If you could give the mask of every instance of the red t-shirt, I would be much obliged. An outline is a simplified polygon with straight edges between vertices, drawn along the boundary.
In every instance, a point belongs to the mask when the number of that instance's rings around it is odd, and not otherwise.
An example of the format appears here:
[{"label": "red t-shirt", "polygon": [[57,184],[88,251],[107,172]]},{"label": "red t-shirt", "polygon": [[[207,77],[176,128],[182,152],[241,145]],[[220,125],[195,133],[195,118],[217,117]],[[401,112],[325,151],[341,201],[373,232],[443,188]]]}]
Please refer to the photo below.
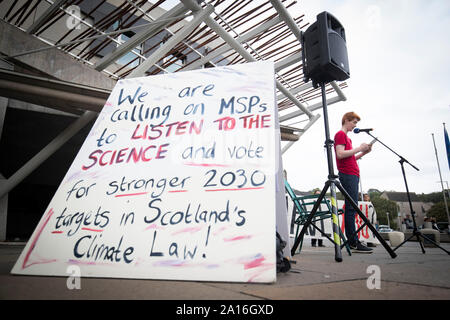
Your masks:
[{"label": "red t-shirt", "polygon": [[[347,174],[359,176],[359,168],[356,159],[355,155],[346,158],[340,159],[336,158],[337,167],[339,172]],[[352,142],[350,138],[346,135],[344,131],[340,130],[342,131],[337,132],[334,138],[334,142],[335,154],[336,152],[336,145],[343,145],[345,146],[344,150],[349,150],[353,149],[352,146]]]}]

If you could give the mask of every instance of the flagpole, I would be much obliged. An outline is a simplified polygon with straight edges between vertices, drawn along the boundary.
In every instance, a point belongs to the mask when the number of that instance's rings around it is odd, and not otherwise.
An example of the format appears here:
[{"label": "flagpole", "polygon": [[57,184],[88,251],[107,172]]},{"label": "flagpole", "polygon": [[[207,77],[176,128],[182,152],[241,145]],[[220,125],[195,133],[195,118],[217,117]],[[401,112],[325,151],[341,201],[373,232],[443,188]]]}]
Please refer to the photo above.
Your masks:
[{"label": "flagpole", "polygon": [[[447,201],[444,189],[440,167],[439,161],[438,158],[437,149],[435,143],[434,135],[432,132],[432,136],[435,152],[438,168],[440,179],[441,186],[444,199],[444,200],[446,211],[448,222],[449,222],[448,229],[450,232],[450,217],[448,208]],[[445,123],[444,126],[445,128]]]},{"label": "flagpole", "polygon": [[449,170],[450,168],[450,142],[447,131],[445,125],[445,123],[443,123],[444,131],[444,136],[446,148],[447,158],[449,166]]}]

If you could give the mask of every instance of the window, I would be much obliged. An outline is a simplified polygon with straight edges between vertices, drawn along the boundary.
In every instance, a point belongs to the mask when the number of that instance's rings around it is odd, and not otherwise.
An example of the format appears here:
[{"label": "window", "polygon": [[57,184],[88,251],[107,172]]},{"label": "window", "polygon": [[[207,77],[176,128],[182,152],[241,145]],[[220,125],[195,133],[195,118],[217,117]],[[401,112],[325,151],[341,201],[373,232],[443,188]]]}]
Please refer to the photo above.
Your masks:
[{"label": "window", "polygon": [[[139,56],[130,51],[124,55],[115,62],[121,65],[127,65],[127,67],[132,68],[133,68],[139,65],[142,59],[137,57]],[[116,40],[120,43],[116,43],[117,47],[126,42],[132,37],[136,34],[132,31],[127,31],[117,36]],[[143,50],[142,44],[134,48],[133,51],[138,52],[136,53],[142,54]],[[122,21],[118,20],[113,24],[113,30],[118,30]],[[132,61],[134,61],[130,64],[128,64]]]},{"label": "window", "polygon": [[[186,64],[187,60],[186,56],[182,53],[178,51],[174,50],[171,50],[167,56],[163,58],[163,65],[164,69],[170,73],[176,72],[176,71],[180,69]],[[168,40],[168,36],[164,37],[160,44],[161,47]]]},{"label": "window", "polygon": [[165,70],[172,73],[177,71],[178,70],[183,67],[186,62],[186,57],[182,55],[178,54],[170,54],[163,59],[163,65],[165,65],[168,63],[172,63],[165,67]]}]

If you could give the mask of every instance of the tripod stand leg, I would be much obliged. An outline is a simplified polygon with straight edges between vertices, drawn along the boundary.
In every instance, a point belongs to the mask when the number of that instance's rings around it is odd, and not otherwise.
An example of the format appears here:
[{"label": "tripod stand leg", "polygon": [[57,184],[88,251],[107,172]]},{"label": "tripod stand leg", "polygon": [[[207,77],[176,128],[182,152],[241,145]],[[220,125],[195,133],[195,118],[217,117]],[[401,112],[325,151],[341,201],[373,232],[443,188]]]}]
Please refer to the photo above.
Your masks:
[{"label": "tripod stand leg", "polygon": [[417,241],[418,241],[421,248],[423,254],[425,254],[426,253],[422,241],[420,241],[420,236],[421,236],[420,232],[416,231],[416,233]]},{"label": "tripod stand leg", "polygon": [[321,203],[324,198],[327,191],[331,183],[332,214],[332,224],[335,249],[335,259],[338,263],[342,261],[342,256],[340,244],[339,227],[336,200],[336,193],[334,184],[328,180],[325,185],[321,193],[315,203],[312,210],[307,219],[304,225],[291,250],[291,254],[294,255],[296,250],[298,246],[302,241],[305,233],[307,229],[311,224],[314,217]]},{"label": "tripod stand leg", "polygon": [[421,232],[417,230],[418,231],[413,232],[413,233],[409,238],[405,240],[394,249],[394,251],[398,249],[400,247],[405,243],[414,237],[418,237],[417,238],[422,249],[422,252],[425,253],[424,247],[422,241],[420,241],[420,237],[427,240],[437,247],[444,251],[448,254],[450,255],[450,252],[444,248],[442,247],[434,241],[421,233]]},{"label": "tripod stand leg", "polygon": [[[422,237],[424,239],[428,240],[430,242],[434,245],[446,252],[446,253],[450,255],[450,252],[446,250],[446,249],[442,247],[433,240],[423,234],[424,233],[418,232],[420,237]],[[421,245],[423,245],[422,242]]]},{"label": "tripod stand leg", "polygon": [[[413,233],[410,237],[406,239],[396,247],[392,250],[394,251],[401,247],[402,245],[417,235],[413,232]],[[421,244],[422,249],[423,253],[425,253],[424,250],[424,249]]]},{"label": "tripod stand leg", "polygon": [[308,227],[311,223],[314,217],[314,216],[318,209],[323,198],[324,198],[327,191],[329,187],[329,181],[327,181],[319,197],[314,205],[312,210],[303,226],[299,236],[297,238],[292,248],[291,249],[291,255],[294,256],[296,250],[299,245],[303,240],[304,235]]},{"label": "tripod stand leg", "polygon": [[395,253],[381,236],[375,228],[361,211],[358,206],[355,202],[346,191],[339,182],[335,182],[338,188],[356,211],[360,217],[369,228],[375,236],[380,242],[383,246],[388,252],[393,259],[397,256]]},{"label": "tripod stand leg", "polygon": [[336,192],[335,183],[332,181],[330,185],[331,197],[331,202],[332,210],[331,214],[332,218],[332,227],[334,240],[335,250],[335,259],[338,263],[342,261],[342,254],[340,244],[340,240],[339,229],[340,229],[338,217],[338,211],[336,199]]}]

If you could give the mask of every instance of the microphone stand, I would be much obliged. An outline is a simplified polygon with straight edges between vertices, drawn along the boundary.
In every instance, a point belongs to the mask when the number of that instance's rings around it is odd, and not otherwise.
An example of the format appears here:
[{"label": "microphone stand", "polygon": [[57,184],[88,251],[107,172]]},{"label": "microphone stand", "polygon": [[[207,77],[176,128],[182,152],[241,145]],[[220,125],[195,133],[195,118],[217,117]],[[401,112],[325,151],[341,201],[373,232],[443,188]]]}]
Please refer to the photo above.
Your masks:
[{"label": "microphone stand", "polygon": [[411,236],[396,247],[392,250],[395,251],[408,241],[415,237],[419,243],[423,254],[426,253],[422,242],[420,238],[425,239],[431,243],[438,247],[444,251],[448,254],[450,254],[450,252],[440,246],[434,241],[428,237],[423,234],[418,230],[415,218],[415,213],[413,209],[412,203],[408,186],[404,167],[404,163],[408,164],[417,171],[421,171],[417,167],[413,165],[409,162],[403,157],[389,147],[377,138],[372,135],[367,131],[365,131],[366,133],[380,143],[389,150],[400,158],[399,162],[401,166],[402,173],[406,189],[407,196],[412,217],[413,223],[413,232]]}]

